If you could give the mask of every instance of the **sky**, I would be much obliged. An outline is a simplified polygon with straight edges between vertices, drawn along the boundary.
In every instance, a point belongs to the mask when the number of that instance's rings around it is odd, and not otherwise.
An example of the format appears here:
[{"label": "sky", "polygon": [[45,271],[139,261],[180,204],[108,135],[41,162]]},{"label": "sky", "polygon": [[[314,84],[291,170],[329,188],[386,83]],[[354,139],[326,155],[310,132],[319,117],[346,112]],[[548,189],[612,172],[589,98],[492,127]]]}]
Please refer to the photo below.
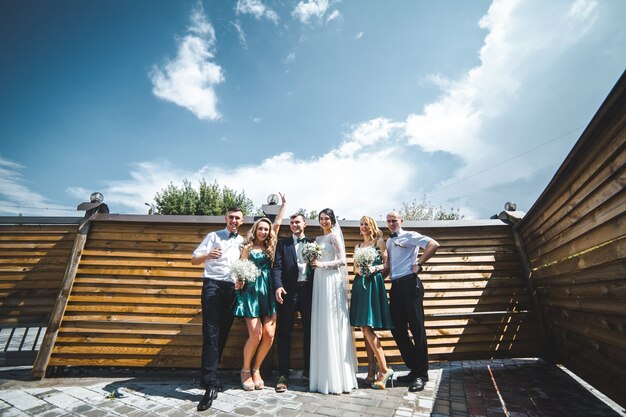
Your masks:
[{"label": "sky", "polygon": [[201,179],[244,192],[258,208],[271,193],[285,192],[289,211],[333,208],[338,217],[354,220],[365,214],[381,220],[388,211],[424,198],[436,206],[459,209],[466,219],[484,219],[503,210],[504,202],[515,201],[519,210],[528,211],[545,188],[626,67],[626,2],[622,0],[472,0],[423,1],[333,0],[134,1],[24,0],[0,2],[0,216],[82,216],[75,208],[95,191],[101,192],[112,213],[146,214],[157,192],[188,179],[196,186]]}]

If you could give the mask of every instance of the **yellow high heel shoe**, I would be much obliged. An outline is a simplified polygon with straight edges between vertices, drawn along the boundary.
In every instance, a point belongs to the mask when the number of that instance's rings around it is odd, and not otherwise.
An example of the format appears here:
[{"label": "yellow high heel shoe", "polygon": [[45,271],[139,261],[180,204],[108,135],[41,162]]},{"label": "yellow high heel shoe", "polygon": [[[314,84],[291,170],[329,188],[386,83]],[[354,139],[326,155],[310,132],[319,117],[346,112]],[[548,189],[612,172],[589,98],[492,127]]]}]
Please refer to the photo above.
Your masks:
[{"label": "yellow high heel shoe", "polygon": [[393,369],[389,368],[388,369],[387,373],[382,376],[382,379],[373,382],[372,387],[374,389],[381,390],[386,389],[387,381],[391,379],[391,385],[393,388],[393,376],[394,372]]}]

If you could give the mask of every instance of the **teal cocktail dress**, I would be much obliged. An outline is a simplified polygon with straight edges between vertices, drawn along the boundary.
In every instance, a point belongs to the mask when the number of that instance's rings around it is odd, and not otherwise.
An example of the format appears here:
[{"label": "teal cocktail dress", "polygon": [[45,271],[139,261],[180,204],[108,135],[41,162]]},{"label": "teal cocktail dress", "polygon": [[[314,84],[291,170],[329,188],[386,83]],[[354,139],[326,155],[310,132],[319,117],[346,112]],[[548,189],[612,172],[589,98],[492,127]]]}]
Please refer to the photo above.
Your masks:
[{"label": "teal cocktail dress", "polygon": [[237,303],[234,314],[238,317],[256,318],[257,317],[270,316],[276,313],[276,304],[273,286],[272,287],[271,271],[270,267],[271,261],[268,255],[263,251],[251,250],[248,259],[254,263],[260,270],[260,274],[254,283],[247,283],[241,290],[237,291]]},{"label": "teal cocktail dress", "polygon": [[[383,277],[381,271],[376,273],[367,275],[364,277],[359,274],[355,277],[352,285],[350,311],[350,324],[355,327],[368,326],[376,330],[381,330],[392,329],[393,325]],[[373,265],[377,266],[383,263],[382,257],[377,247],[374,248],[378,251],[378,256]]]}]

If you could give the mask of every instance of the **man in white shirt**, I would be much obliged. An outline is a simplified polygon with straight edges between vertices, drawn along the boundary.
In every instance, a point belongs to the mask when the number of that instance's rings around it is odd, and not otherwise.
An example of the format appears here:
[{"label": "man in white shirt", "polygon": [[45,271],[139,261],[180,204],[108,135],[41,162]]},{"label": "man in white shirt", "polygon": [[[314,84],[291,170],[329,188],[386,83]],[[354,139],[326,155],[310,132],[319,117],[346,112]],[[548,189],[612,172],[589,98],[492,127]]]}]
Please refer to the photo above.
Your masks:
[{"label": "man in white shirt", "polygon": [[193,253],[191,263],[197,265],[204,263],[203,285],[201,297],[202,305],[202,329],[203,339],[201,369],[201,385],[207,390],[197,406],[197,411],[203,411],[211,407],[213,401],[221,389],[221,384],[217,377],[217,369],[234,317],[235,298],[234,280],[230,275],[230,265],[240,257],[241,247],[243,239],[238,233],[238,229],[243,222],[243,214],[242,209],[235,207],[229,209],[225,217],[226,223],[226,228],[218,231],[209,233]]},{"label": "man in white shirt", "polygon": [[[410,370],[408,375],[396,378],[401,382],[408,382],[410,391],[420,391],[424,389],[424,385],[428,378],[428,361],[427,342],[424,321],[424,311],[423,307],[424,289],[423,285],[417,274],[421,272],[425,262],[433,256],[439,247],[438,243],[433,239],[415,232],[402,230],[403,217],[397,212],[392,210],[387,216],[387,226],[391,233],[386,243],[390,268],[389,274],[392,285],[390,292],[390,307],[392,319],[394,326],[392,333],[405,363]],[[412,331],[413,341],[408,334],[408,328]],[[420,255],[419,248],[424,249]]]}]

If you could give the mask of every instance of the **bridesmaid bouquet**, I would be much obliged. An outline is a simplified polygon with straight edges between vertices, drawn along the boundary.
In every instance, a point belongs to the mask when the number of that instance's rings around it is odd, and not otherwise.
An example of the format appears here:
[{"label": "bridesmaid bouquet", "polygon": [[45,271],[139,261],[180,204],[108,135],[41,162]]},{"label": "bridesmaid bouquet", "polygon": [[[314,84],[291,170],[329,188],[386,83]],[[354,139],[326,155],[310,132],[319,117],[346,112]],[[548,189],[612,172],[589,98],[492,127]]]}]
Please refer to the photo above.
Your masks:
[{"label": "bridesmaid bouquet", "polygon": [[371,246],[367,247],[360,247],[355,249],[354,256],[354,263],[361,271],[361,276],[363,277],[370,276],[369,267],[373,265],[378,256],[377,250],[374,247]]},{"label": "bridesmaid bouquet", "polygon": [[231,274],[235,279],[244,283],[251,283],[255,282],[257,278],[260,274],[260,271],[256,265],[251,261],[247,259],[237,259],[231,266]]}]

